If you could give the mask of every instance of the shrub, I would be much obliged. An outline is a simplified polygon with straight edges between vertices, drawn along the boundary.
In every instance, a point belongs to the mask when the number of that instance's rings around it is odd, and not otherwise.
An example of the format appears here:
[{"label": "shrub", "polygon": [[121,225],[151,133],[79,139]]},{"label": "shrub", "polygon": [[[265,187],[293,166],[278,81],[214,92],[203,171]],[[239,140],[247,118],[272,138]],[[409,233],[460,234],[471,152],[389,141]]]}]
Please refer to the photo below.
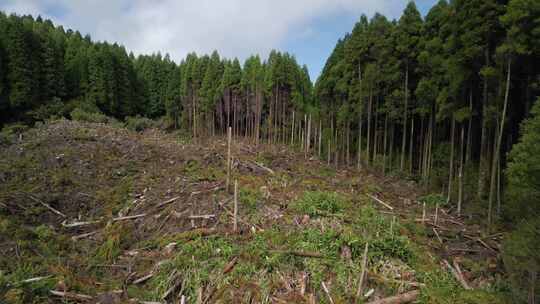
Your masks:
[{"label": "shrub", "polygon": [[156,123],[152,120],[145,117],[142,117],[138,115],[139,116],[133,117],[127,117],[125,121],[126,128],[133,131],[140,132],[145,130],[151,128],[155,127]]},{"label": "shrub", "polygon": [[70,114],[71,118],[76,121],[86,122],[97,123],[106,123],[112,121],[110,118],[103,114],[99,112],[88,112],[80,108],[75,108]]},{"label": "shrub", "polygon": [[327,216],[334,215],[340,213],[344,209],[346,202],[341,196],[334,192],[311,191],[307,191],[300,200],[296,201],[293,206],[293,209],[311,216]]}]

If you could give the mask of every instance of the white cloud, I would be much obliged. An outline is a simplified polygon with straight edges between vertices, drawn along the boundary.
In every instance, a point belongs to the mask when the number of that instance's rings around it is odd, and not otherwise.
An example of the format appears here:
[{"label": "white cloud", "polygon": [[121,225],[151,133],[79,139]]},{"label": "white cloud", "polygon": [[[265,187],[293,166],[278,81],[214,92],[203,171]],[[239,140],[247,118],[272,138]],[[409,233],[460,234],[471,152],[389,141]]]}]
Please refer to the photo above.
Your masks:
[{"label": "white cloud", "polygon": [[79,30],[84,34],[89,33],[96,40],[117,41],[136,53],[168,52],[175,61],[183,58],[188,52],[209,53],[216,48],[221,54],[227,57],[237,56],[243,58],[253,53],[267,54],[272,48],[279,48],[292,31],[310,34],[309,24],[316,18],[349,13],[370,15],[377,11],[396,18],[408,1],[404,0],[178,0],[6,0],[0,0],[0,9],[11,13],[41,15],[50,18],[67,28]]}]

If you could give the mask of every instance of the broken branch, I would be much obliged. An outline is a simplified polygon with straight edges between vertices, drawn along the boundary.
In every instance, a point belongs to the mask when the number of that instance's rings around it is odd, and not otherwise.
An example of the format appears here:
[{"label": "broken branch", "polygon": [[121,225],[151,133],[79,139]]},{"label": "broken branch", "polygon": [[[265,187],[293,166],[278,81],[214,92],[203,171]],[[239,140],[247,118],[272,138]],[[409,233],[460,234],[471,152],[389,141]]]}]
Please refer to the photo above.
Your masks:
[{"label": "broken branch", "polygon": [[384,202],[380,199],[370,194],[367,194],[367,196],[368,196],[377,202],[384,206],[390,210],[393,210],[394,208],[388,204]]},{"label": "broken branch", "polygon": [[419,293],[418,289],[413,291],[394,296],[370,302],[367,304],[394,304],[409,303],[417,299]]}]

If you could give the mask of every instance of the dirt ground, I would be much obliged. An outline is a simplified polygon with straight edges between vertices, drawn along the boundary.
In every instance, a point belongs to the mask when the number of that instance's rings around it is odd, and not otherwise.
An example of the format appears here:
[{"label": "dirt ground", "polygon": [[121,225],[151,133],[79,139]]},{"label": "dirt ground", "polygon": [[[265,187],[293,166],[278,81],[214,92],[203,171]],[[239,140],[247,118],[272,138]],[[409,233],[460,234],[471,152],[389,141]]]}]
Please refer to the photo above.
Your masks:
[{"label": "dirt ground", "polygon": [[[114,126],[61,120],[36,127],[0,145],[0,302],[11,303],[220,303],[337,303],[368,302],[394,295],[415,292],[415,300],[421,303],[505,303],[498,293],[500,281],[504,280],[498,255],[502,234],[488,234],[471,220],[457,216],[449,205],[424,204],[426,194],[418,184],[372,171],[329,167],[315,155],[305,158],[304,153],[285,145],[254,145],[244,138],[233,139],[231,182],[227,190],[227,142],[222,138],[189,140],[177,134],[153,129],[138,133]],[[238,183],[238,229],[234,231],[234,180]],[[363,267],[364,250],[367,245],[369,258]],[[368,273],[362,285],[360,272]]]}]

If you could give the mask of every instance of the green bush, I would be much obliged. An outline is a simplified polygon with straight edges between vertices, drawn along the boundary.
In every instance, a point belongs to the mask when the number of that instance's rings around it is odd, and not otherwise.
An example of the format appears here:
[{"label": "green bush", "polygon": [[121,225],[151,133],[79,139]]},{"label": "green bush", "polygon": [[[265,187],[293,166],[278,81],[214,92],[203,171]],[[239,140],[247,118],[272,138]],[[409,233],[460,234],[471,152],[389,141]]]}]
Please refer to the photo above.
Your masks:
[{"label": "green bush", "polygon": [[346,204],[346,200],[334,192],[308,191],[304,193],[302,198],[297,201],[293,204],[293,209],[299,212],[307,214],[311,216],[329,216],[338,214],[342,212]]},{"label": "green bush", "polygon": [[71,118],[76,121],[86,122],[97,123],[105,123],[113,121],[110,118],[103,114],[99,112],[88,112],[80,108],[75,108],[70,114]]},{"label": "green bush", "polygon": [[132,131],[140,132],[145,130],[151,128],[155,127],[156,123],[152,120],[145,117],[137,116],[135,117],[127,117],[125,121],[126,128]]},{"label": "green bush", "polygon": [[419,198],[419,201],[423,203],[426,203],[426,205],[437,206],[435,205],[444,206],[447,202],[446,198],[444,195],[438,194],[429,194]]}]

